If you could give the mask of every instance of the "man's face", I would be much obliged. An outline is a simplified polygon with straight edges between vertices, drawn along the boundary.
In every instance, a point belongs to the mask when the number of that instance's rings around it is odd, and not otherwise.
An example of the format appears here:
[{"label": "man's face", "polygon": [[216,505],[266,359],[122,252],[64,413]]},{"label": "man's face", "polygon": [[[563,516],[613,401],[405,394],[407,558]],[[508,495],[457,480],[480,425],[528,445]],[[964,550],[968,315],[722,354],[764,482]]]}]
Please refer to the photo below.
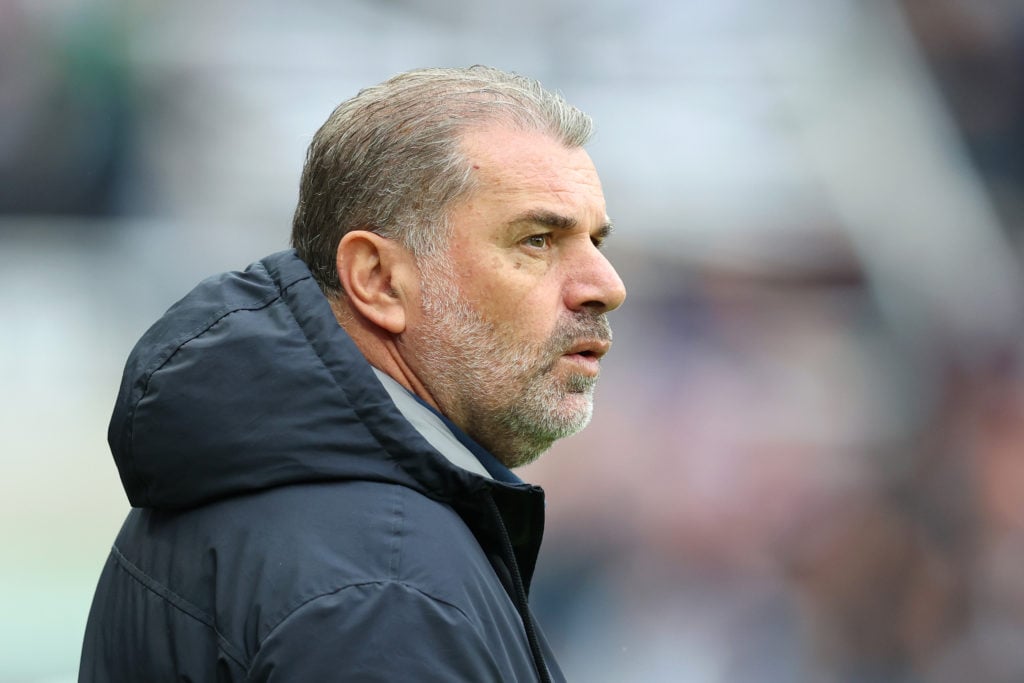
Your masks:
[{"label": "man's face", "polygon": [[445,254],[421,262],[420,310],[412,312],[403,340],[410,365],[442,412],[511,468],[532,461],[557,439],[578,432],[589,421],[600,358],[610,347],[611,332],[604,314],[620,305],[626,295],[622,281],[598,248],[610,229],[599,179],[587,153],[581,149],[568,149],[547,135],[492,128],[469,133],[462,147],[476,174],[477,190],[451,210],[451,241]]}]

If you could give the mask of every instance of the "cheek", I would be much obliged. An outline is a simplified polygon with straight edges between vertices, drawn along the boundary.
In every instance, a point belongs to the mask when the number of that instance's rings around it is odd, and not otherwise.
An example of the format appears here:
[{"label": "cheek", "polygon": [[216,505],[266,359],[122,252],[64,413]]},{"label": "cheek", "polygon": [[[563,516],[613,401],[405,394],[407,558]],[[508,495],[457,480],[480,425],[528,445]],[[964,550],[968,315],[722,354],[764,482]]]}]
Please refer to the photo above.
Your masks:
[{"label": "cheek", "polygon": [[456,275],[456,281],[461,290],[481,312],[487,312],[489,319],[494,311],[508,310],[513,303],[522,299],[529,284],[524,272],[518,264],[514,265],[498,256],[470,259],[463,259]]},{"label": "cheek", "polygon": [[456,279],[461,290],[483,318],[500,329],[510,338],[530,342],[546,341],[553,332],[562,309],[562,292],[550,269],[539,270],[518,260],[496,256],[463,260]]},{"label": "cheek", "polygon": [[554,289],[542,290],[517,292],[515,297],[506,299],[502,322],[510,337],[531,345],[542,345],[549,341],[554,333],[559,317],[559,299]]}]

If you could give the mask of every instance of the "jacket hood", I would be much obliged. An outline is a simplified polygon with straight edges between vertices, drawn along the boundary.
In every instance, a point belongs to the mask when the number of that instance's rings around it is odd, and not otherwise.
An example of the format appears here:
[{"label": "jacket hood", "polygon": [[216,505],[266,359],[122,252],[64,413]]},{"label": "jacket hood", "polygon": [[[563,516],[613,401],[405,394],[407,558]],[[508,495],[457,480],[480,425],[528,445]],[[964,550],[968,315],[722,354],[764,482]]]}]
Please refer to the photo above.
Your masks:
[{"label": "jacket hood", "polygon": [[334,318],[328,303],[303,262],[291,250],[269,256],[241,272],[226,273],[205,280],[175,305],[145,333],[128,358],[107,436],[129,501],[134,507],[183,508],[229,496],[292,483],[354,479],[393,482],[428,492],[435,499],[482,487],[485,481],[448,464],[399,413],[364,357]]}]

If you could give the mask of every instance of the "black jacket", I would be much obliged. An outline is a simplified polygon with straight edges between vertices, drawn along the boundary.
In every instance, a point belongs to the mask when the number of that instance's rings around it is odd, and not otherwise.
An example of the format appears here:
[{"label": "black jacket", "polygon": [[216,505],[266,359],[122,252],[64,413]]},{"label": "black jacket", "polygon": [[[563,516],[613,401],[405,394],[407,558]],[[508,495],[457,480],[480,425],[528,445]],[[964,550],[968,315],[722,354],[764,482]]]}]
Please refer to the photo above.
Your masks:
[{"label": "black jacket", "polygon": [[79,678],[80,682],[245,681],[514,681],[563,679],[525,604],[543,528],[543,492],[536,486],[488,479],[451,465],[400,414],[365,359],[340,327],[304,263],[289,251],[258,261],[242,273],[228,273],[206,280],[173,307],[142,338],[129,358],[109,430],[109,442],[132,508],[102,572],[86,629]]}]

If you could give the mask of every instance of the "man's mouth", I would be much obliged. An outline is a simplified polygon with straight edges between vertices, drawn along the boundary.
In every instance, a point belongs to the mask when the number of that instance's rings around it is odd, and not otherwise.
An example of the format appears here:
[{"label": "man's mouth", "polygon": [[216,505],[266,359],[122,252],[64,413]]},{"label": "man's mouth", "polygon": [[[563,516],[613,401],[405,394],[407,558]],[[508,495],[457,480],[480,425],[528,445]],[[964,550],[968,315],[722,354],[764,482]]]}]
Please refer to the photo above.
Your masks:
[{"label": "man's mouth", "polygon": [[576,342],[564,355],[573,356],[573,355],[591,359],[598,361],[607,353],[611,346],[611,341],[596,339],[589,339]]},{"label": "man's mouth", "polygon": [[578,367],[578,371],[585,375],[596,377],[599,373],[599,366],[600,360],[610,348],[611,343],[603,340],[583,340],[574,344],[562,357]]}]

